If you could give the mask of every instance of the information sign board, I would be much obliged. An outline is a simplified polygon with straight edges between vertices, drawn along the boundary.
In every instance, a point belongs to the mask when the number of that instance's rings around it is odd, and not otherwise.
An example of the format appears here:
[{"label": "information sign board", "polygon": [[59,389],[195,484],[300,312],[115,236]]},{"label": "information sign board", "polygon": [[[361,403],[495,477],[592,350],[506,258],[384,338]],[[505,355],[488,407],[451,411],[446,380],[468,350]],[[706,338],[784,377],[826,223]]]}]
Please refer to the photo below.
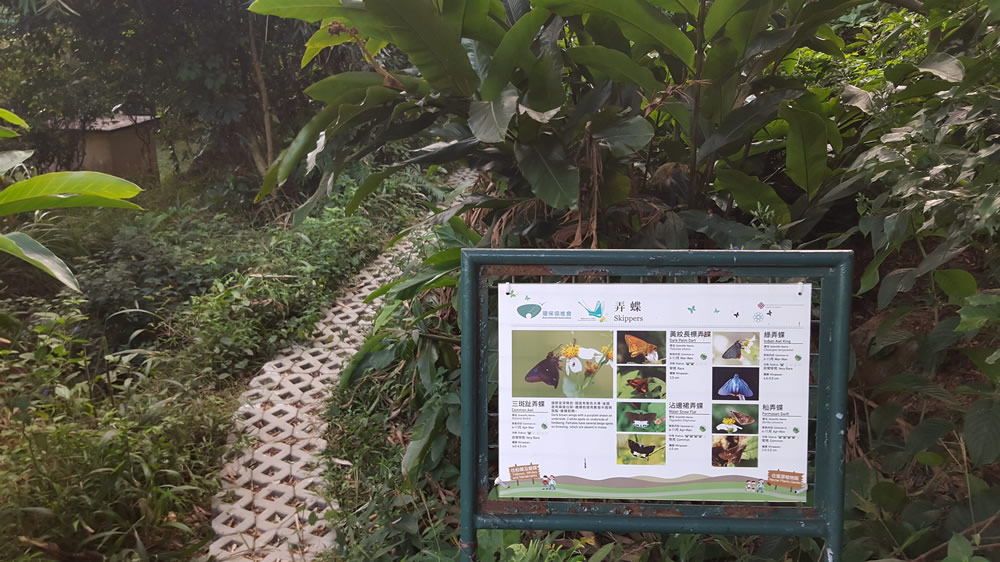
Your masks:
[{"label": "information sign board", "polygon": [[461,559],[475,560],[479,529],[529,529],[824,537],[825,561],[838,561],[843,530],[844,452],[852,253],[848,251],[769,251],[549,250],[463,249],[459,297],[462,330]]},{"label": "information sign board", "polygon": [[[571,285],[503,283],[499,292],[499,472],[511,474],[499,491],[500,498],[596,498],[744,502],[803,502],[806,489],[811,297],[811,284],[651,284]],[[522,474],[527,465],[536,475],[527,480]]]}]

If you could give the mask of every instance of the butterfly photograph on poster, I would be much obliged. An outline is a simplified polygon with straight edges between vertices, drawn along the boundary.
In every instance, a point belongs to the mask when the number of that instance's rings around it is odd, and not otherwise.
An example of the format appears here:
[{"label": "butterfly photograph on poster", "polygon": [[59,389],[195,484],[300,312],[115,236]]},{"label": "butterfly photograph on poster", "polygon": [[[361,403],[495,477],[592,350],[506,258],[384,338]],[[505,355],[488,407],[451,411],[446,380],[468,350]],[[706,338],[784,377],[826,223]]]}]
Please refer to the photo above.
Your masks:
[{"label": "butterfly photograph on poster", "polygon": [[713,467],[730,467],[753,468],[758,466],[758,436],[727,436],[713,436],[711,455],[711,463]]},{"label": "butterfly photograph on poster", "polygon": [[726,403],[724,404],[713,404],[712,409],[712,431],[716,434],[731,434],[746,435],[759,433],[758,426],[758,404],[738,404]]},{"label": "butterfly photograph on poster", "polygon": [[666,428],[666,403],[636,402],[618,402],[617,407],[617,432],[664,432]]},{"label": "butterfly photograph on poster", "polygon": [[665,398],[665,385],[666,371],[665,367],[641,366],[643,367],[619,367],[617,385],[617,398],[661,399]]},{"label": "butterfly photograph on poster", "polygon": [[712,371],[713,400],[754,401],[759,401],[759,369],[748,367],[714,367]]},{"label": "butterfly photograph on poster", "polygon": [[616,363],[621,364],[665,364],[665,349],[666,333],[661,331],[618,331],[617,336],[617,352]]},{"label": "butterfly photograph on poster", "polygon": [[712,338],[713,354],[713,364],[718,365],[749,366],[758,366],[760,362],[760,334],[756,332],[713,332]]},{"label": "butterfly photograph on poster", "polygon": [[654,465],[666,465],[666,438],[665,434],[657,435],[645,433],[645,434],[630,433],[630,434],[617,434],[617,464]]},{"label": "butterfly photograph on poster", "polygon": [[611,361],[613,345],[613,333],[609,331],[555,330],[514,330],[511,335],[511,388],[513,397],[564,398],[612,398],[614,376]]}]

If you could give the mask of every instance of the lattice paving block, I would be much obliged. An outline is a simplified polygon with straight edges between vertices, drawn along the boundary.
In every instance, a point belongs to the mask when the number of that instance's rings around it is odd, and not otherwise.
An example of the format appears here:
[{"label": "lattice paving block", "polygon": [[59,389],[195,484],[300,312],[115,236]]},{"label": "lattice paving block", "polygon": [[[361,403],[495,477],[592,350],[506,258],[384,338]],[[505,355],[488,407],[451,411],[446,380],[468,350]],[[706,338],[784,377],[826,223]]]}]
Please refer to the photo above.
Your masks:
[{"label": "lattice paving block", "polygon": [[250,560],[244,557],[253,551],[255,540],[254,536],[247,534],[229,534],[222,536],[209,545],[208,549],[209,555],[214,557],[220,561],[229,561],[234,562],[238,560]]},{"label": "lattice paving block", "polygon": [[241,394],[240,398],[241,406],[251,406],[267,402],[275,402],[273,391],[260,387],[255,387],[248,390]]},{"label": "lattice paving block", "polygon": [[329,374],[326,374],[315,377],[313,382],[316,387],[309,391],[302,393],[299,397],[297,401],[290,403],[300,409],[306,406],[316,404],[322,404],[329,397],[329,391],[328,386],[336,382],[337,376]]},{"label": "lattice paving block", "polygon": [[258,562],[303,562],[302,556],[293,556],[287,549],[283,547],[282,549],[272,551]]},{"label": "lattice paving block", "polygon": [[270,443],[284,440],[293,435],[294,427],[288,423],[271,415],[267,412],[263,412],[261,418],[256,424],[257,430],[254,434],[262,441]]},{"label": "lattice paving block", "polygon": [[245,487],[250,482],[252,474],[252,469],[243,465],[236,460],[225,465],[221,472],[220,476],[223,481],[223,488],[225,489],[230,487],[239,488]]},{"label": "lattice paving block", "polygon": [[260,370],[267,373],[281,373],[289,370],[292,365],[291,358],[282,356],[265,363]]},{"label": "lattice paving block", "polygon": [[316,435],[321,435],[325,433],[328,427],[328,424],[315,420],[308,419],[295,426],[292,436],[298,439],[307,439]]},{"label": "lattice paving block", "polygon": [[[272,390],[278,387],[282,378],[282,375],[272,372],[265,372],[253,378],[249,383],[249,388],[260,388]],[[288,366],[292,367],[292,362],[288,360]]]},{"label": "lattice paving block", "polygon": [[266,509],[256,517],[256,528],[261,531],[267,531],[287,527],[293,522],[296,509],[286,505],[273,505]]},{"label": "lattice paving block", "polygon": [[257,406],[240,406],[233,415],[235,429],[240,432],[255,434],[259,426],[257,425],[260,421],[263,414],[263,410]]},{"label": "lattice paving block", "polygon": [[291,445],[287,443],[276,442],[274,443],[267,443],[257,449],[253,453],[253,457],[256,459],[283,459],[288,456],[291,451]]},{"label": "lattice paving block", "polygon": [[212,521],[212,527],[217,535],[230,535],[245,533],[255,525],[255,514],[249,510],[237,507],[233,507],[215,517]]},{"label": "lattice paving block", "polygon": [[[240,508],[250,510],[255,499],[253,493],[246,489],[241,487],[235,487],[222,490],[214,495],[212,499],[212,508],[218,512],[222,512],[234,508]],[[293,491],[289,490],[290,494]]]},{"label": "lattice paving block", "polygon": [[260,512],[269,507],[276,505],[287,505],[294,497],[294,487],[280,482],[271,482],[255,494],[252,501],[253,509],[256,513],[260,509]]},{"label": "lattice paving block", "polygon": [[283,382],[280,387],[274,391],[274,395],[279,403],[289,404],[300,400],[302,393],[299,389],[292,385],[285,385]]}]

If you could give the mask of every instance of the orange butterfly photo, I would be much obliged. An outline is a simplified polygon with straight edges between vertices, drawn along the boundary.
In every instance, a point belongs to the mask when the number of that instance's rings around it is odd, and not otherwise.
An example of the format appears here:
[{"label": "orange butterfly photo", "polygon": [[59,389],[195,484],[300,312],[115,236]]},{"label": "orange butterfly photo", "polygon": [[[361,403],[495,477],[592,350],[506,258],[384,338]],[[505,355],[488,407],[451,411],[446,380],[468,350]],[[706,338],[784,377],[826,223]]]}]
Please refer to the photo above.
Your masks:
[{"label": "orange butterfly photo", "polygon": [[619,364],[665,364],[665,349],[666,333],[649,331],[618,331],[617,336],[618,349],[616,359]]}]

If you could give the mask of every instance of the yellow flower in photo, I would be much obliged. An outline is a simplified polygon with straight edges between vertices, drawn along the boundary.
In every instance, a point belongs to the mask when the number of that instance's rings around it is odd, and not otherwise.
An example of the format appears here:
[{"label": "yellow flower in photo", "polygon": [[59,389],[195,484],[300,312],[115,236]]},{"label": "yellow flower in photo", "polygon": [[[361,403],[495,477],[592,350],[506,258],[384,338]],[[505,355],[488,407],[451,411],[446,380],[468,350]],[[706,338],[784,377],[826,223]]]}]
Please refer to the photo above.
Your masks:
[{"label": "yellow flower in photo", "polygon": [[608,362],[613,360],[613,350],[611,346],[604,346],[600,349],[602,354]]},{"label": "yellow flower in photo", "polygon": [[561,351],[562,356],[568,359],[579,356],[580,346],[573,344],[564,347]]}]

